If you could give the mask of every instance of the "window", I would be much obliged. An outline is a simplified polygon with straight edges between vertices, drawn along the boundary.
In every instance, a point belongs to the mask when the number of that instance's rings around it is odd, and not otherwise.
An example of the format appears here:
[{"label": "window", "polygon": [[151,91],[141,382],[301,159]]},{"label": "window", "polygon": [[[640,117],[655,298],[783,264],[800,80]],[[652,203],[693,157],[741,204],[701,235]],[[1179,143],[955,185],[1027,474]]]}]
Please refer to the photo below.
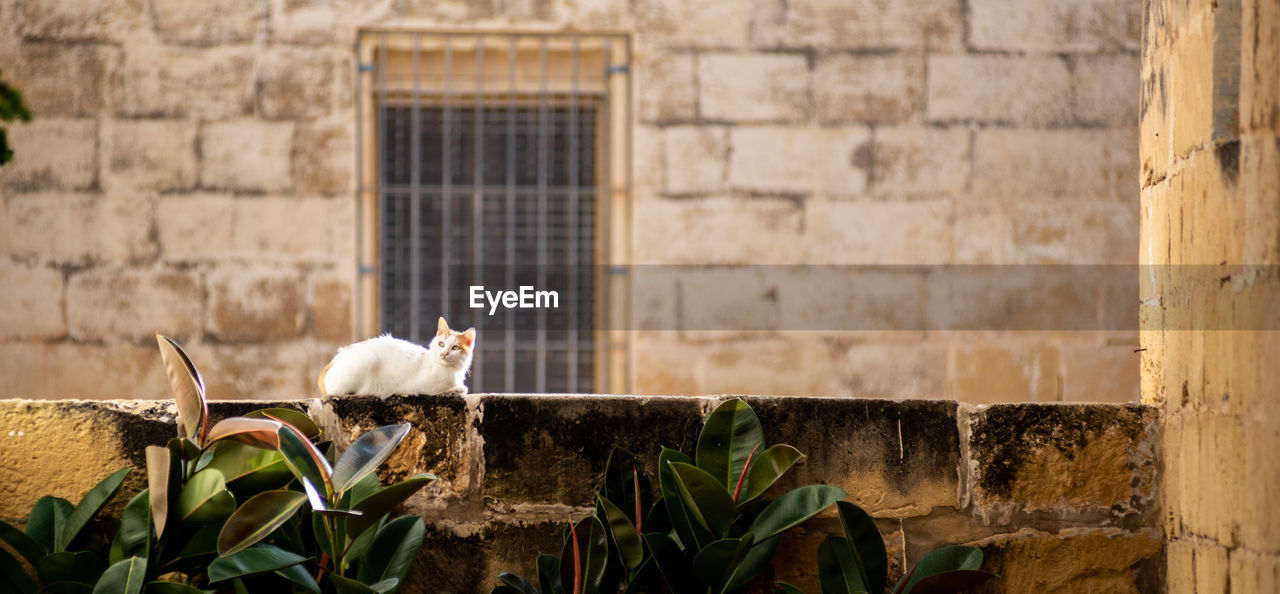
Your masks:
[{"label": "window", "polygon": [[[361,138],[360,334],[383,332],[424,344],[435,332],[437,316],[444,316],[454,328],[477,327],[478,336],[470,383],[471,391],[540,392],[625,391],[625,342],[608,330],[622,279],[608,273],[624,262],[628,181],[628,39],[622,34],[564,34],[362,31],[360,44],[359,121]],[[484,298],[476,309],[473,285],[488,291],[552,291],[529,295],[536,308],[505,308]]]}]

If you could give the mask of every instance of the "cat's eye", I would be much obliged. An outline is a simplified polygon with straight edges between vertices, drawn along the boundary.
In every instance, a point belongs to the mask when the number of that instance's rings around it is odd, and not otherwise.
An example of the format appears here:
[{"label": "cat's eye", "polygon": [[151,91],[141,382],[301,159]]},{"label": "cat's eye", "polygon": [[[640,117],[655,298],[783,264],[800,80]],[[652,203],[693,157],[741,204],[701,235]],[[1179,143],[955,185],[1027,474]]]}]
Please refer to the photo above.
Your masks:
[{"label": "cat's eye", "polygon": [[439,342],[438,345],[442,347],[444,346],[444,342]]},{"label": "cat's eye", "polygon": [[460,346],[456,345],[455,344],[452,348],[452,350],[460,350]]}]

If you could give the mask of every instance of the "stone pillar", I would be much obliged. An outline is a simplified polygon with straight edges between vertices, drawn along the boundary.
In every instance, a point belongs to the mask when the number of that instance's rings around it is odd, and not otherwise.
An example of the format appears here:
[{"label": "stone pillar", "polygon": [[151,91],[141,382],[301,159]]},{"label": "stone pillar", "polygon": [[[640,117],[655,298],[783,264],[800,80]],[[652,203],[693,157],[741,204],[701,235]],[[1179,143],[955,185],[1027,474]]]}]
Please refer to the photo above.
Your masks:
[{"label": "stone pillar", "polygon": [[1280,283],[1276,267],[1280,260],[1280,2],[1276,0],[1147,0],[1142,64],[1141,143],[1142,381],[1143,401],[1162,404],[1166,420],[1163,493],[1167,536],[1167,583],[1169,592],[1280,592],[1280,400],[1280,307]]}]

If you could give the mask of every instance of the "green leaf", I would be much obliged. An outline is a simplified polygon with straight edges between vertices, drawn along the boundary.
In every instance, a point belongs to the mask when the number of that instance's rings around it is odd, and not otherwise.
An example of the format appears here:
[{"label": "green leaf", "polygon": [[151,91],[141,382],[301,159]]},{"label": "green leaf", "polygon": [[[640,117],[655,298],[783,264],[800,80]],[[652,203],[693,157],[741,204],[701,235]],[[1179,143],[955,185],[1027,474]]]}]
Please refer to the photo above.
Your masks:
[{"label": "green leaf", "polygon": [[539,590],[522,577],[516,574],[507,572],[503,572],[499,574],[498,579],[506,586],[513,589],[518,594],[542,594]]},{"label": "green leaf", "polygon": [[536,570],[540,586],[544,594],[566,594],[560,573],[560,559],[554,555],[546,554],[540,554],[536,561]]},{"label": "green leaf", "polygon": [[380,464],[389,456],[409,432],[412,426],[406,422],[382,427],[364,433],[351,444],[334,465],[332,478],[334,491],[340,493],[345,492],[366,475],[375,471]]},{"label": "green leaf", "polygon": [[64,550],[75,538],[92,517],[98,513],[115,494],[119,489],[123,481],[132,468],[124,468],[112,474],[98,483],[82,498],[80,502],[68,516],[67,520],[57,536],[57,550]]},{"label": "green leaf", "polygon": [[870,591],[864,579],[863,572],[847,539],[843,537],[828,537],[819,546],[817,557],[819,579],[823,594],[852,594]]},{"label": "green leaf", "polygon": [[641,514],[651,507],[653,497],[651,485],[648,477],[634,455],[624,449],[615,446],[611,451],[606,464],[605,475],[598,492],[603,497],[616,505],[634,523],[638,519],[643,519],[642,515],[638,518],[637,513]]},{"label": "green leaf", "polygon": [[695,557],[693,563],[693,572],[703,583],[718,591],[720,586],[725,583],[736,568],[753,542],[753,535],[748,534],[742,539],[725,539],[717,540],[701,550]]},{"label": "green leaf", "polygon": [[22,556],[33,566],[48,553],[38,542],[7,522],[0,521],[0,538]]},{"label": "green leaf", "polygon": [[762,495],[788,470],[805,456],[792,446],[784,444],[778,444],[768,448],[754,457],[743,478],[741,489],[736,500],[739,510]]},{"label": "green leaf", "polygon": [[280,449],[286,464],[300,482],[305,478],[309,480],[313,485],[322,486],[325,490],[326,502],[334,493],[332,478],[332,468],[328,461],[315,445],[310,441],[296,428],[284,422],[279,432]]},{"label": "green leaf", "polygon": [[233,512],[223,525],[218,538],[217,549],[220,556],[227,556],[245,549],[266,537],[290,519],[307,500],[306,494],[288,490],[277,490],[263,492],[249,499]]},{"label": "green leaf", "polygon": [[[693,460],[678,451],[663,447],[659,455],[659,483],[663,495],[661,504],[665,505],[672,527],[684,547],[695,552],[714,540],[708,530],[704,528],[692,518],[684,503],[681,490],[671,463],[680,463],[691,464]],[[644,533],[652,533],[653,529],[646,529]]]},{"label": "green leaf", "polygon": [[609,532],[616,548],[625,565],[629,569],[636,569],[643,560],[643,545],[632,521],[618,506],[602,496],[598,495],[597,501],[603,511],[608,524]]},{"label": "green leaf", "polygon": [[179,483],[174,480],[172,476],[180,473],[180,464],[169,448],[161,446],[146,446],[145,451],[147,472],[150,513],[155,526],[157,535],[164,534],[167,524],[168,514],[171,501],[176,493],[174,489]]},{"label": "green leaf", "polygon": [[933,575],[956,570],[979,570],[983,560],[983,553],[979,548],[961,545],[952,545],[936,549],[923,557],[912,570],[903,576],[894,591],[903,594],[907,594],[913,591],[914,586],[919,582]]},{"label": "green leaf", "polygon": [[186,354],[176,342],[157,333],[156,337],[177,407],[178,415],[178,437],[190,438],[198,444],[203,443],[204,435],[207,430],[208,411],[204,384],[197,369]]},{"label": "green leaf", "polygon": [[804,591],[797,587],[785,582],[777,582],[774,590],[775,594],[806,594]]},{"label": "green leaf", "polygon": [[206,468],[216,469],[223,473],[227,488],[239,497],[243,497],[267,490],[282,488],[294,479],[280,451],[259,449],[234,441],[223,441],[215,445],[212,451],[212,459]]},{"label": "green leaf", "polygon": [[361,582],[372,583],[389,578],[404,579],[408,572],[422,545],[425,532],[425,527],[420,516],[411,515],[397,518],[389,522],[378,530],[367,552],[361,556],[357,577]]},{"label": "green leaf", "polygon": [[26,529],[26,534],[49,553],[53,553],[61,550],[56,548],[57,536],[63,529],[69,515],[74,508],[69,501],[54,496],[44,496],[37,501],[29,514]]},{"label": "green leaf", "polygon": [[356,499],[356,504],[351,508],[363,514],[360,516],[347,518],[347,535],[354,539],[374,524],[378,524],[378,520],[422,488],[435,479],[435,475],[425,472],[377,490],[363,499]]},{"label": "green leaf", "polygon": [[[584,594],[599,592],[604,576],[608,558],[607,538],[603,524],[595,516],[588,516],[577,523],[573,528],[573,532],[576,536],[576,555],[574,538],[566,541],[560,555],[560,575],[567,592],[574,592],[573,578],[576,574],[580,579],[580,587],[577,591]],[[575,575],[575,563],[578,570]]]},{"label": "green leaf", "polygon": [[283,424],[278,421],[269,419],[242,417],[234,417],[221,420],[210,429],[204,445],[206,449],[213,443],[223,440],[232,440],[255,448],[266,449],[277,449],[279,445],[279,430]]},{"label": "green leaf", "polygon": [[734,504],[730,494],[712,475],[695,466],[672,461],[671,465],[681,497],[690,518],[697,522],[714,536],[721,536],[726,533],[736,514]]},{"label": "green leaf", "polygon": [[177,517],[180,523],[197,525],[217,522],[227,518],[236,508],[234,496],[226,490],[223,475],[217,469],[206,469],[195,474],[187,482],[177,499]]},{"label": "green leaf", "polygon": [[252,418],[262,418],[276,420],[287,423],[297,428],[309,439],[315,441],[321,434],[321,428],[306,414],[292,409],[277,407],[273,407],[256,410],[243,415]]},{"label": "green leaf", "polygon": [[144,589],[145,594],[214,594],[214,590],[202,590],[183,583],[173,582],[154,581],[147,584]]},{"label": "green leaf", "polygon": [[124,557],[141,557],[145,558],[149,556],[151,537],[151,522],[148,490],[144,490],[134,496],[126,506],[121,517],[121,524],[117,537],[121,552]]},{"label": "green leaf", "polygon": [[93,594],[139,594],[142,590],[146,578],[147,558],[131,557],[111,565],[101,576],[93,590]]},{"label": "green leaf", "polygon": [[743,586],[761,572],[768,564],[781,543],[782,539],[778,537],[774,537],[765,541],[756,541],[746,552],[727,582],[721,590],[725,592],[735,591]]},{"label": "green leaf", "polygon": [[838,487],[827,485],[808,485],[791,490],[784,494],[765,507],[751,524],[749,531],[757,535],[757,540],[762,542],[811,518],[838,501],[848,496],[844,490]]},{"label": "green leaf", "polygon": [[307,558],[271,545],[260,543],[259,544],[231,555],[213,560],[208,567],[209,580],[212,583],[259,573],[269,572],[305,562]]},{"label": "green leaf", "polygon": [[339,594],[376,594],[375,590],[360,581],[335,574],[333,574],[328,577],[330,583],[333,584],[335,591]]},{"label": "green leaf", "polygon": [[839,518],[845,537],[849,544],[868,591],[878,593],[883,592],[887,581],[887,554],[882,536],[869,514],[851,502],[841,501],[836,503]]},{"label": "green leaf", "polygon": [[[210,524],[199,528],[188,538],[177,556],[171,563],[176,563],[180,561],[193,560],[202,557],[211,557],[216,555],[216,542],[221,528],[220,524]],[[202,565],[208,561],[203,561]]]},{"label": "green leaf", "polygon": [[39,588],[23,568],[19,561],[2,548],[0,548],[0,585],[5,592],[15,592],[23,594],[39,594]]},{"label": "green leaf", "polygon": [[274,571],[275,574],[311,592],[321,593],[321,589],[316,581],[307,570],[305,566],[300,564],[295,564]]},{"label": "green leaf", "polygon": [[671,538],[664,534],[652,533],[646,533],[642,537],[668,588],[673,592],[688,592],[705,591],[705,587],[693,574],[690,567],[686,564],[682,556],[680,548]]},{"label": "green leaf", "polygon": [[755,413],[745,401],[736,398],[721,403],[709,416],[699,436],[696,449],[697,467],[712,475],[726,490],[734,490],[751,454],[763,446],[763,430]]},{"label": "green leaf", "polygon": [[81,584],[93,584],[102,573],[102,568],[97,558],[92,552],[84,551],[75,552],[65,551],[59,551],[51,554],[43,558],[36,566],[37,574],[41,582],[46,585],[61,582],[71,582]]}]

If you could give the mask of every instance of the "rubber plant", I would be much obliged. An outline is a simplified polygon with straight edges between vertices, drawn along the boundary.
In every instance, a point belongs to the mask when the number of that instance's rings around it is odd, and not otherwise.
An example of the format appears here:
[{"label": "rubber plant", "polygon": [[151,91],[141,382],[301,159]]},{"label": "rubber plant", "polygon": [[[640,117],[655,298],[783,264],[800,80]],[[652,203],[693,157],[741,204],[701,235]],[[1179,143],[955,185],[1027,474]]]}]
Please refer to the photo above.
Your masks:
[{"label": "rubber plant", "polygon": [[839,487],[817,484],[795,488],[770,501],[762,500],[763,493],[804,456],[792,446],[782,444],[766,447],[759,419],[745,401],[736,398],[719,404],[701,429],[693,458],[675,450],[662,447],[658,459],[659,498],[652,497],[650,481],[632,454],[615,447],[606,465],[606,476],[597,494],[595,513],[568,528],[560,555],[541,554],[536,563],[538,585],[512,573],[502,573],[493,593],[556,594],[582,594],[653,591],[722,593],[737,590],[761,573],[777,549],[781,534],[822,512],[848,495]]}]

